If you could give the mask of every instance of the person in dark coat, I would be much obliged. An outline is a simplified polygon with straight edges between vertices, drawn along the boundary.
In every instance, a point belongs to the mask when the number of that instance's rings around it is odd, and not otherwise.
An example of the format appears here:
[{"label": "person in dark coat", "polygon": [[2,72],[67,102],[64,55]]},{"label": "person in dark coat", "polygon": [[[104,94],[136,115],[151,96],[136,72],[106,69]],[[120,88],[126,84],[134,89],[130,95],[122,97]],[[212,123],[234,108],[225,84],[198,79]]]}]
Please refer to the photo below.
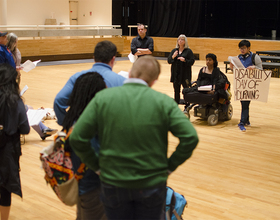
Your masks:
[{"label": "person in dark coat", "polygon": [[19,173],[20,168],[19,165],[19,158],[21,155],[21,148],[20,135],[29,133],[30,129],[26,113],[25,105],[20,97],[19,85],[16,81],[18,73],[17,73],[16,69],[8,64],[0,64],[0,205],[1,219],[8,219],[11,205],[11,193],[14,193],[22,197],[20,178]]},{"label": "person in dark coat", "polygon": [[180,95],[181,85],[185,88],[189,87],[192,77],[192,65],[193,65],[195,61],[193,53],[191,49],[189,48],[186,36],[182,34],[177,38],[176,48],[173,49],[170,53],[168,59],[168,63],[171,64],[171,77],[170,82],[174,83],[173,84],[174,92],[174,99],[179,105],[180,99]]}]

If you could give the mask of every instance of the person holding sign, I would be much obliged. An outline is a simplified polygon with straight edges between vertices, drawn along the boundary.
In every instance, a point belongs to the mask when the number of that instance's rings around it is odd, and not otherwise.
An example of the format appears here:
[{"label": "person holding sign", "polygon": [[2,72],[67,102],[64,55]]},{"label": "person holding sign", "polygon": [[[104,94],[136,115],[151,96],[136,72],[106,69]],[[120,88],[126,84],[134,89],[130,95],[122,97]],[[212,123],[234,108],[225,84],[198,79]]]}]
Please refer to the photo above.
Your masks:
[{"label": "person holding sign", "polygon": [[[247,40],[241,40],[238,45],[241,53],[238,57],[241,62],[246,69],[261,69],[262,71],[262,62],[260,58],[257,54],[252,53],[250,50],[251,43]],[[246,131],[245,125],[246,126],[250,126],[249,115],[249,109],[250,101],[246,100],[247,101],[240,101],[242,106],[240,123],[238,125],[239,129],[244,132]],[[230,63],[230,66],[233,71],[233,65],[234,64]]]}]

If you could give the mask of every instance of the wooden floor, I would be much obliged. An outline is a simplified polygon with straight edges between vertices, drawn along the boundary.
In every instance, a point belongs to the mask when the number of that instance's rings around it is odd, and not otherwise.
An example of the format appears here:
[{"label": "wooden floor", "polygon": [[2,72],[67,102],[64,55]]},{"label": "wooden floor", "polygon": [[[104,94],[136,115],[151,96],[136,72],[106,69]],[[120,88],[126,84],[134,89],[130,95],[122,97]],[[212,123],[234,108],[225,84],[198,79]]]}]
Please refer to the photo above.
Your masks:
[{"label": "wooden floor", "polygon": [[[242,220],[247,219],[259,220],[268,219],[280,219],[280,143],[279,139],[280,127],[279,113],[280,109],[279,97],[280,91],[280,78],[271,78],[268,103],[252,102],[250,106],[250,119],[252,126],[248,128],[246,133],[240,132],[237,126],[240,118],[240,102],[232,101],[234,112],[232,120],[224,122],[220,122],[215,126],[209,127],[206,121],[194,117],[191,110],[191,120],[198,133],[200,141],[192,157],[175,171],[168,179],[168,185],[178,192],[184,195],[188,202],[189,206],[184,212],[183,219],[201,219],[205,220],[220,219]],[[33,129],[30,134],[25,137],[26,143],[22,146],[21,169],[21,175],[23,198],[13,195],[12,205],[10,217],[11,220],[31,219],[52,219],[56,220],[65,219],[75,219],[75,207],[68,207],[62,204],[56,197],[49,186],[45,184],[43,171],[40,167],[39,152],[42,148],[50,144],[52,139],[48,138],[43,142]],[[28,73],[22,72],[22,78],[21,87],[27,84],[29,88],[24,95],[25,103],[36,108],[43,106],[52,108],[54,97],[63,86],[71,75],[77,72],[92,67],[91,63],[48,66],[37,67]],[[170,77],[170,65],[165,61],[161,59],[162,72],[158,81],[153,88],[173,97],[173,90],[172,85],[169,81]],[[130,61],[118,61],[114,68],[114,72],[127,71],[132,67]],[[196,61],[193,67],[193,80],[197,79],[197,74],[200,68],[205,65],[205,61]],[[169,153],[173,152],[178,142],[170,133],[169,144]],[[54,120],[48,120],[44,123],[52,128],[60,128]],[[228,78],[232,82],[232,74],[227,74]],[[220,68],[224,71],[223,63]]]}]

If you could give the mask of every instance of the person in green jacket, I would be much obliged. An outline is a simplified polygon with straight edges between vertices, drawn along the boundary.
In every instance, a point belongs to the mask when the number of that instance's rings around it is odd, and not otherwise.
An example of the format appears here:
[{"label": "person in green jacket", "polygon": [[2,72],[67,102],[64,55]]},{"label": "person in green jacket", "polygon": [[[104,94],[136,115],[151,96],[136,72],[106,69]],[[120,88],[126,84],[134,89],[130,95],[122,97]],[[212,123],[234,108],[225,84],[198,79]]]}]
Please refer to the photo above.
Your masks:
[{"label": "person in green jacket", "polygon": [[[100,175],[101,183],[101,198],[104,204],[106,214],[108,219],[159,219],[164,217],[164,211],[166,191],[166,183],[168,175],[191,156],[198,142],[198,137],[196,131],[189,120],[178,107],[177,103],[170,97],[150,88],[156,81],[160,73],[160,65],[154,57],[148,55],[138,59],[134,64],[129,74],[130,78],[125,81],[123,86],[111,88],[98,92],[88,105],[76,123],[70,138],[70,145],[75,152],[88,167]],[[169,131],[175,136],[179,138],[180,142],[171,156],[167,157]],[[91,147],[90,140],[98,133],[100,145],[99,157]]]}]

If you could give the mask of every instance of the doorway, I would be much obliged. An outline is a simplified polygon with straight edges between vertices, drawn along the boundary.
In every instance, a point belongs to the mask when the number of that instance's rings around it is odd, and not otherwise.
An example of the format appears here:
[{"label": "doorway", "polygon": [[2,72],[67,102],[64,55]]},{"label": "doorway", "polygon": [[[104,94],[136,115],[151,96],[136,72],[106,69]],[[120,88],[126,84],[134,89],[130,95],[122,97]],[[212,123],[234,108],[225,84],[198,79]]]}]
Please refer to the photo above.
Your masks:
[{"label": "doorway", "polygon": [[69,8],[70,12],[69,13],[70,21],[70,25],[78,25],[78,1],[69,1]]}]

